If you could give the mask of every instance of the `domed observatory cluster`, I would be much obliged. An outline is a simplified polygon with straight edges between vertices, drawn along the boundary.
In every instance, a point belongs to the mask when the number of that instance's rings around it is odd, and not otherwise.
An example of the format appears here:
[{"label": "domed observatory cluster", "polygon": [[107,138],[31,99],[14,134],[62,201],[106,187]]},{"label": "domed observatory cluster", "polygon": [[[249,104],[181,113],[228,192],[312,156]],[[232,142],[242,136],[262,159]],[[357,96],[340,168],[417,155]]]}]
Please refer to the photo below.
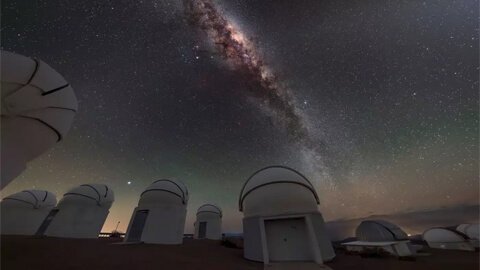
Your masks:
[{"label": "domed observatory cluster", "polygon": [[479,238],[480,224],[476,223],[478,224],[462,224],[458,226],[457,226],[456,230],[462,233],[467,236],[468,236],[469,240],[469,241],[475,248],[479,248],[480,243],[479,242]]},{"label": "domed observatory cluster", "polygon": [[1,235],[35,235],[37,231],[50,212],[55,206],[57,202],[55,195],[47,191],[41,190],[27,190],[7,196],[1,201]]},{"label": "domed observatory cluster", "polygon": [[423,240],[427,242],[428,246],[432,248],[442,249],[463,250],[470,251],[474,251],[475,249],[471,242],[469,237],[461,232],[452,229],[446,228],[433,228],[426,230],[423,234]]},{"label": "domed observatory cluster", "polygon": [[367,250],[377,250],[377,252],[385,252],[394,256],[400,257],[411,256],[416,252],[411,248],[408,236],[401,228],[396,225],[384,220],[364,220],[360,224],[356,229],[356,235],[357,241],[345,243],[341,244],[347,247],[345,248],[351,252],[357,252],[361,253]]},{"label": "domed observatory cluster", "polygon": [[135,209],[129,224],[124,242],[138,242],[162,244],[181,244],[183,240],[184,229],[186,217],[188,198],[188,190],[182,182],[165,179],[154,181],[141,195],[138,205]]},{"label": "domed observatory cluster", "polygon": [[49,220],[46,220],[38,234],[56,237],[75,238],[98,238],[100,232],[109,213],[109,209],[114,201],[114,196],[113,192],[108,186],[100,184],[85,184],[74,188],[64,194],[57,207],[51,211]]},{"label": "domed observatory cluster", "polygon": [[270,166],[255,172],[246,182],[241,191],[239,201],[239,208],[244,214],[243,224],[244,238],[244,257],[251,260],[267,263],[274,261],[313,261],[319,264],[333,259],[335,254],[330,241],[326,233],[323,217],[318,210],[319,199],[315,189],[305,176],[291,168],[280,166]]},{"label": "domed observatory cluster", "polygon": [[194,238],[199,239],[205,239],[218,240],[222,239],[222,213],[221,209],[217,206],[212,204],[204,204],[198,208],[196,216]]},{"label": "domed observatory cluster", "polygon": [[1,189],[5,186],[22,172],[26,168],[26,164],[44,152],[63,139],[70,127],[77,110],[77,101],[73,90],[63,77],[48,65],[41,61],[1,50],[1,146]]}]

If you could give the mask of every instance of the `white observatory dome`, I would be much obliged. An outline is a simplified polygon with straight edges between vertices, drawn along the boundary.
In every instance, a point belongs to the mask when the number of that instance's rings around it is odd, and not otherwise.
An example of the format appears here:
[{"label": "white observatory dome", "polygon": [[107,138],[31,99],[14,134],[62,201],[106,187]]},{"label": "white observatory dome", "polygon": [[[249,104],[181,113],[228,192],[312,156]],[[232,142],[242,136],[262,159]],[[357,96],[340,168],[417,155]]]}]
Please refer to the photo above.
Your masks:
[{"label": "white observatory dome", "polygon": [[465,233],[470,239],[474,239],[479,240],[479,238],[480,224],[476,223],[478,224],[471,224],[466,228]]},{"label": "white observatory dome", "polygon": [[427,230],[423,234],[423,240],[427,242],[428,246],[432,248],[446,249],[461,250],[474,251],[475,249],[474,244],[476,243],[471,242],[468,236],[458,231],[452,229],[446,228],[432,228]]},{"label": "white observatory dome", "polygon": [[469,238],[471,239],[478,240],[479,238],[480,224],[476,223],[472,224],[461,224],[457,226],[456,230],[464,234]]},{"label": "white observatory dome", "polygon": [[244,212],[245,217],[257,215],[272,215],[293,213],[302,212],[311,212],[318,211],[317,206],[319,202],[318,196],[313,186],[305,176],[293,169],[282,166],[270,166],[255,172],[246,182],[241,191],[239,201],[239,209]]},{"label": "white observatory dome", "polygon": [[466,234],[466,229],[469,225],[470,227],[470,224],[461,224],[457,226],[456,229],[458,231],[464,234]]},{"label": "white observatory dome", "polygon": [[67,204],[86,205],[95,205],[107,208],[110,208],[114,200],[114,194],[112,190],[108,186],[101,184],[83,184],[68,191],[59,202],[59,206]]},{"label": "white observatory dome", "polygon": [[188,201],[188,191],[186,187],[183,183],[179,181],[175,181],[167,179],[162,179],[160,180],[154,181],[151,185],[146,188],[144,192],[141,194],[138,206],[143,207],[160,205],[171,204],[179,204],[186,205]]},{"label": "white observatory dome", "polygon": [[220,240],[222,237],[222,213],[221,209],[217,206],[213,204],[204,204],[198,208],[196,215],[196,220],[194,224],[194,239],[203,239]]},{"label": "white observatory dome", "polygon": [[222,213],[221,209],[217,206],[212,204],[205,204],[201,206],[200,206],[197,211],[197,215],[202,214],[213,214],[222,217]]},{"label": "white observatory dome", "polygon": [[239,208],[244,214],[243,222],[244,257],[250,260],[263,262],[267,265],[271,261],[310,261],[321,263],[333,259],[335,254],[325,228],[324,220],[318,209],[319,199],[314,187],[308,179],[296,170],[283,166],[270,166],[257,171],[247,179],[240,193]]},{"label": "white observatory dome", "polygon": [[43,222],[50,212],[55,206],[57,201],[55,195],[50,192],[42,190],[24,190],[24,191],[13,194],[6,197],[1,201],[0,222],[1,220],[1,234],[10,235],[34,235],[38,230]]},{"label": "white observatory dome", "polygon": [[141,242],[159,244],[182,244],[187,210],[187,205],[189,197],[187,188],[182,182],[165,179],[161,179],[154,182],[150,185],[141,193],[138,205],[134,210],[132,217],[129,224],[124,242]]},{"label": "white observatory dome", "polygon": [[109,210],[114,201],[114,196],[113,192],[108,186],[101,184],[83,184],[68,191],[59,202],[55,210],[52,214],[52,219],[48,226],[43,230],[42,234],[55,237],[78,238],[97,238],[102,228],[109,213]]},{"label": "white observatory dome", "polygon": [[457,226],[456,230],[466,235],[471,239],[478,240],[479,238],[479,236],[480,224],[476,223],[478,224],[462,224],[458,226]]},{"label": "white observatory dome", "polygon": [[37,209],[44,208],[54,208],[57,202],[56,197],[53,193],[47,191],[41,190],[24,190],[24,191],[12,194],[8,196],[3,199],[2,204],[7,204],[11,207],[17,205],[19,208],[24,207]]},{"label": "white observatory dome", "polygon": [[423,239],[428,242],[431,243],[436,243],[434,242],[443,243],[449,243],[464,242],[468,237],[462,233],[458,232],[445,228],[433,228],[426,230],[423,234]]},{"label": "white observatory dome", "polygon": [[1,146],[1,168],[2,188],[21,173],[26,167],[26,163],[42,154],[65,136],[71,125],[77,110],[77,101],[73,90],[63,77],[48,65],[42,61],[5,51],[1,51]]},{"label": "white observatory dome", "polygon": [[361,222],[361,224],[357,227],[356,232],[356,237],[358,241],[378,242],[393,241],[408,240],[408,235],[399,227],[389,222],[382,220],[367,220]]}]

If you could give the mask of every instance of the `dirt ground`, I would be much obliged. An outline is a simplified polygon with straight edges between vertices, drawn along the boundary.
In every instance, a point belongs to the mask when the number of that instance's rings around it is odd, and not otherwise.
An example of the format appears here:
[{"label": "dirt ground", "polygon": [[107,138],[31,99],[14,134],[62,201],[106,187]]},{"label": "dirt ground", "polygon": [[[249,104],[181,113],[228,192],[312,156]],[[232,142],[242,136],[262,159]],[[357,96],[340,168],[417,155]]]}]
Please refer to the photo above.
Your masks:
[{"label": "dirt ground", "polygon": [[336,252],[336,256],[333,261],[327,264],[329,266],[335,270],[370,270],[374,269],[383,270],[476,270],[480,269],[479,263],[480,263],[479,253],[475,252],[450,250],[427,249],[425,253],[421,256],[417,256],[414,261],[400,260],[392,257],[388,258],[363,258],[358,255],[348,255],[338,251]]},{"label": "dirt ground", "polygon": [[[141,244],[127,245],[119,244],[119,239],[76,239],[42,238],[15,236],[1,236],[1,270],[25,270],[38,269],[61,270],[81,270],[96,269],[109,270],[138,269],[147,270],[151,269],[194,270],[236,270],[263,269],[263,264],[249,261],[243,258],[241,249],[229,248],[222,246],[219,241],[185,239],[184,245],[159,245]],[[449,270],[453,269],[472,270],[479,270],[479,252],[471,252],[436,250],[429,250],[430,255],[418,257],[415,261],[403,261],[393,258],[363,258],[357,255],[347,255],[337,251],[337,257],[327,265],[335,270],[368,270],[391,270]]]}]

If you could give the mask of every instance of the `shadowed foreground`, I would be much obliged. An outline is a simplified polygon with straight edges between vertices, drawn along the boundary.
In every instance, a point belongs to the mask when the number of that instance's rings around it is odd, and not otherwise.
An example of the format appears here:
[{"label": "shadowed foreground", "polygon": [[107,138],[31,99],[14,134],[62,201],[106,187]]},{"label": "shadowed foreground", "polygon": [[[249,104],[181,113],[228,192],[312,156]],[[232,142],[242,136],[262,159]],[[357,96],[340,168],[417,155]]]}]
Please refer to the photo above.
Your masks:
[{"label": "shadowed foreground", "polygon": [[327,264],[334,270],[341,270],[345,269],[352,270],[369,270],[373,269],[384,270],[452,270],[456,269],[460,270],[478,270],[480,261],[478,252],[448,250],[430,249],[426,249],[427,254],[415,257],[415,261],[401,260],[392,257],[386,258],[363,258],[358,255],[348,255],[340,251],[336,251],[337,257],[331,262]]},{"label": "shadowed foreground", "polygon": [[[29,270],[33,269],[68,270],[102,269],[107,270],[139,269],[206,270],[236,270],[263,269],[263,264],[253,262],[243,259],[241,249],[229,248],[222,246],[219,241],[185,239],[183,245],[152,245],[146,244],[124,245],[115,244],[120,240],[107,238],[95,239],[78,239],[38,238],[18,236],[1,236],[1,270]],[[430,269],[441,270],[461,269],[466,270],[479,270],[479,252],[448,251],[442,250],[427,250],[432,255],[419,257],[414,261],[403,261],[392,258],[363,258],[357,255],[346,255],[341,252],[337,252],[337,257],[327,265],[335,270],[369,270],[373,269],[384,270],[426,270]],[[303,270],[297,266],[295,270]]]},{"label": "shadowed foreground", "polygon": [[213,270],[220,269],[244,270],[255,269],[263,269],[263,264],[249,261],[243,259],[243,253],[242,249],[227,248],[221,245],[220,241],[184,239],[184,245],[168,245],[134,244],[127,245],[119,244],[119,239],[102,238],[98,239],[67,239],[44,237],[46,238],[37,238],[17,236],[2,236],[1,251],[1,269],[23,269],[27,270],[36,269],[63,270],[77,270],[100,269],[104,270],[159,269],[192,270],[209,269]]}]

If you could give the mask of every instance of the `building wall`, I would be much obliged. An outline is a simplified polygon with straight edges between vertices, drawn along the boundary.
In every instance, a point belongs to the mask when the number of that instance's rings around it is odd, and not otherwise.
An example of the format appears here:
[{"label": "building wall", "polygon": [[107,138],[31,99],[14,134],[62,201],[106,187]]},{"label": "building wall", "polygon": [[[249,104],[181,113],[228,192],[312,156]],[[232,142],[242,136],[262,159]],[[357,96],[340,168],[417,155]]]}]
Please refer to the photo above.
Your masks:
[{"label": "building wall", "polygon": [[45,235],[57,237],[76,238],[97,238],[109,213],[109,209],[95,205],[83,205],[67,204],[58,206],[59,211],[53,219],[45,232]]},{"label": "building wall", "polygon": [[1,211],[0,209],[1,217],[1,234],[10,235],[34,235],[52,208],[48,208],[34,209],[30,206],[17,205],[20,202],[10,202],[4,201],[1,205]]},{"label": "building wall", "polygon": [[182,244],[186,217],[186,209],[185,205],[163,205],[165,206],[149,207],[148,208],[142,207],[136,207],[129,225],[125,239],[128,239],[133,219],[137,210],[149,210],[149,212],[142,232],[141,241],[146,243],[163,244]]},{"label": "building wall", "polygon": [[473,251],[474,249],[474,247],[468,242],[456,242],[452,243],[432,242],[427,242],[429,247],[433,248],[442,249],[462,250]]},{"label": "building wall", "polygon": [[244,248],[244,257],[247,259],[257,261],[263,261],[263,257],[262,240],[260,229],[260,217],[258,216],[256,217],[249,217],[243,219],[243,226]]},{"label": "building wall", "polygon": [[200,222],[207,222],[206,233],[205,237],[206,239],[217,240],[221,240],[222,236],[222,221],[220,215],[213,213],[200,213],[197,215],[197,219],[195,223],[195,227],[194,238],[198,238],[199,232],[199,226]]},{"label": "building wall", "polygon": [[310,215],[312,222],[312,224],[316,233],[317,241],[318,242],[321,253],[322,258],[323,262],[332,260],[335,256],[335,253],[327,231],[323,217],[321,213],[317,212],[310,214]]}]

